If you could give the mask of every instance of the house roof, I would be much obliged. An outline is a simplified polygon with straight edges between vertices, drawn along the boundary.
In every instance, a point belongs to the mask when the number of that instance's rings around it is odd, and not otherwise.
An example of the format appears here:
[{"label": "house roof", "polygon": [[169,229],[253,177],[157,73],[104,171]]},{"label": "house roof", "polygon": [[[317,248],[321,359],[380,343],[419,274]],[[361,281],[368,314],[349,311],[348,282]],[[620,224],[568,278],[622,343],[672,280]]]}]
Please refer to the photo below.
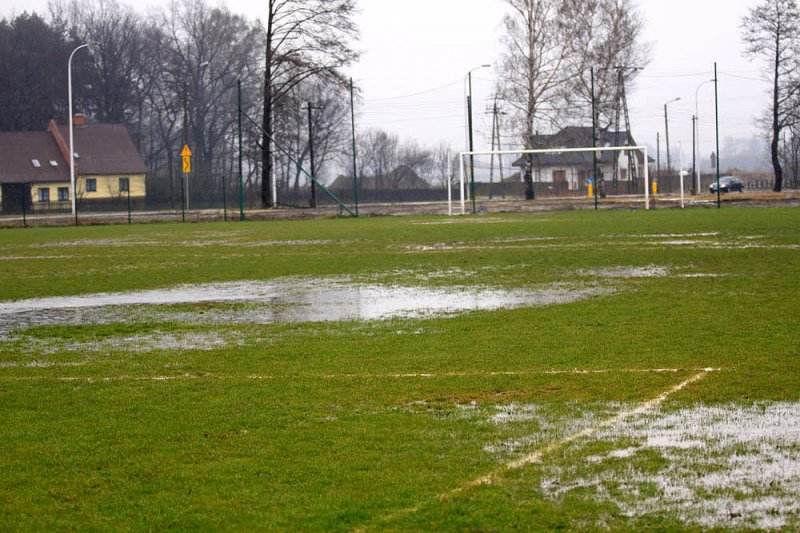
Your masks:
[{"label": "house roof", "polygon": [[[74,148],[79,157],[75,161],[81,175],[124,174],[145,174],[148,169],[138,152],[125,126],[117,124],[90,124],[74,127]],[[67,126],[58,126],[64,138],[68,140],[69,130]]]},{"label": "house roof", "polygon": [[[400,189],[404,190],[413,189],[430,189],[430,184],[418,175],[413,169],[406,165],[401,165],[389,173],[379,179],[376,177],[361,177],[359,180],[359,187],[363,190],[377,190],[379,181],[383,189]],[[353,186],[353,182],[352,177],[344,176],[340,176],[328,187],[333,190],[350,190]]]},{"label": "house roof", "polygon": [[[0,183],[24,183],[65,182],[69,180],[68,149],[64,143],[61,150],[57,137],[61,136],[63,142],[68,142],[69,131],[67,126],[58,126],[57,130],[34,132],[0,132]],[[126,174],[146,174],[147,167],[135,147],[125,126],[109,124],[92,124],[74,127],[74,150],[79,156],[76,160],[76,170],[79,175]],[[33,160],[40,162],[38,167],[34,164]],[[51,165],[51,161],[56,162],[55,166]]]},{"label": "house roof", "polygon": [[[533,139],[534,149],[578,148],[590,148],[592,144],[592,127],[571,126],[564,128],[555,134],[543,135],[535,135]],[[571,152],[558,154],[536,154],[532,156],[534,166],[564,166],[591,167],[593,163],[592,152]],[[597,131],[597,147],[624,146],[636,146],[635,140],[623,131]],[[599,152],[598,159],[598,164],[610,164],[614,162],[616,152]],[[518,167],[524,166],[526,157],[521,157],[512,164]],[[642,155],[638,155],[641,162]]]},{"label": "house roof", "polygon": [[[0,132],[0,183],[33,183],[69,181],[69,168],[63,158],[53,137],[47,132]],[[58,166],[52,166],[49,161],[55,161]],[[33,160],[39,161],[39,167],[35,166]]]}]

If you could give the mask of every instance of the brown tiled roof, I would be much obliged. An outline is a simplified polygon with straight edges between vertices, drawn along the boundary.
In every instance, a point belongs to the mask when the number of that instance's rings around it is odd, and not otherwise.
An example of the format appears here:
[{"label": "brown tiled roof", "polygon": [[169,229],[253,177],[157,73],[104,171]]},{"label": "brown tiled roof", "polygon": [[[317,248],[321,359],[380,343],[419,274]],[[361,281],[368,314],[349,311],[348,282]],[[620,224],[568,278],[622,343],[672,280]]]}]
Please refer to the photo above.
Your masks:
[{"label": "brown tiled roof", "polygon": [[[0,183],[32,183],[69,181],[69,166],[65,156],[60,150],[53,133],[43,132],[0,132]],[[92,124],[74,128],[74,151],[80,156],[76,159],[76,171],[77,175],[128,174],[143,174],[147,172],[147,168],[132,141],[125,126],[106,124]],[[67,126],[58,126],[64,139],[68,144],[69,134]],[[32,162],[36,158],[41,164],[37,169]],[[51,166],[49,161],[57,161],[57,167]]]},{"label": "brown tiled roof", "polygon": [[[147,167],[138,152],[125,126],[113,124],[91,124],[84,126],[75,126],[74,131],[74,150],[80,157],[75,161],[80,175],[119,174],[143,174],[147,172]],[[65,141],[69,142],[69,132],[68,127],[63,125],[59,127]]]},{"label": "brown tiled roof", "polygon": [[[69,181],[69,170],[52,136],[47,132],[0,132],[0,183],[33,183]],[[33,164],[33,158],[39,161],[40,167],[36,168]],[[51,166],[50,161],[57,161],[57,167]]]}]

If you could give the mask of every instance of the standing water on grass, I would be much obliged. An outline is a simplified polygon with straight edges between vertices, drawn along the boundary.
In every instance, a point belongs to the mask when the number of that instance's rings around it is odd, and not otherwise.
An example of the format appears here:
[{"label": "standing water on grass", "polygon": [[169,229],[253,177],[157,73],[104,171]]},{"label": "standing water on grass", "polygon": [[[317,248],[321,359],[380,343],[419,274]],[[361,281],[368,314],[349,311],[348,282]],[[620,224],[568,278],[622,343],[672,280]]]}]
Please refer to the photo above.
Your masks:
[{"label": "standing water on grass", "polygon": [[[177,286],[163,289],[28,299],[0,303],[0,338],[14,329],[46,324],[75,324],[121,322],[137,319],[256,323],[344,321],[349,320],[378,320],[396,318],[423,318],[467,312],[562,304],[611,293],[609,288],[554,285],[531,289],[497,289],[470,287],[433,288],[350,283],[342,279],[321,279],[288,278],[272,281],[247,281]],[[180,311],[172,310],[169,306],[188,304],[220,303],[245,304],[218,309]]]}]

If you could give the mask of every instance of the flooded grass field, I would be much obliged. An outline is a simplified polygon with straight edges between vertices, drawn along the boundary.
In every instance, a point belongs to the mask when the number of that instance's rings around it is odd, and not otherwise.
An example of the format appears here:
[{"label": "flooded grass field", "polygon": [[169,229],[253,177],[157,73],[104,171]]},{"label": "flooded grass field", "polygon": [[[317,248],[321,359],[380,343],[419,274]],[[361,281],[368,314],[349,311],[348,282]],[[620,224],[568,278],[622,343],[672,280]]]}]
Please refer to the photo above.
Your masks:
[{"label": "flooded grass field", "polygon": [[800,218],[798,209],[752,209],[678,211],[521,214],[457,218],[423,217],[247,223],[62,228],[0,231],[0,529],[236,529],[301,530],[712,529],[800,529]]}]

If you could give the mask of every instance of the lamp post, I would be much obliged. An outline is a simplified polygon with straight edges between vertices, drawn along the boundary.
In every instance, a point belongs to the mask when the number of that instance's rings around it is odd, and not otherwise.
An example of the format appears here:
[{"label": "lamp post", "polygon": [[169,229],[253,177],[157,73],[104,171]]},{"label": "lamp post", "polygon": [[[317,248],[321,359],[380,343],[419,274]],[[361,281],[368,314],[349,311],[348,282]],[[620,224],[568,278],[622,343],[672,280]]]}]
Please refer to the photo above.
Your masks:
[{"label": "lamp post", "polygon": [[[697,87],[695,95],[695,115],[694,128],[695,144],[693,148],[698,154],[700,153],[699,146],[700,142],[699,135],[699,92],[702,87],[710,83],[714,82],[713,78],[712,80],[707,80],[703,82]],[[697,195],[700,194],[701,188],[700,170],[699,165],[695,165],[695,176],[694,176]]]},{"label": "lamp post", "polygon": [[70,186],[72,190],[71,206],[72,213],[77,225],[77,211],[76,198],[77,194],[74,165],[74,134],[72,96],[72,60],[76,52],[81,49],[89,47],[90,43],[85,43],[75,48],[71,53],[68,60],[68,104],[69,144]]},{"label": "lamp post", "polygon": [[[469,144],[469,151],[474,152],[473,132],[472,101],[472,72],[485,68],[490,68],[491,64],[484,64],[469,70],[467,74],[468,84],[467,110],[468,114]],[[473,215],[476,213],[475,184],[474,165],[474,155],[470,152],[470,195],[472,202]]]},{"label": "lamp post", "polygon": [[[198,66],[198,74],[194,85],[193,104],[196,110],[197,100],[204,100],[204,95],[197,96],[203,91],[203,80],[206,68],[210,65],[210,61],[203,61]],[[184,115],[183,119],[184,123],[184,145],[189,146],[191,142],[189,114],[189,94],[187,84],[184,84],[184,107],[183,111]],[[184,211],[190,210],[189,175],[184,173],[184,188],[183,192],[184,198]]]},{"label": "lamp post", "polygon": [[665,130],[665,134],[667,166],[667,174],[668,176],[671,169],[670,144],[669,135],[668,110],[668,105],[681,100],[682,98],[678,97],[669,101],[664,104]]}]

